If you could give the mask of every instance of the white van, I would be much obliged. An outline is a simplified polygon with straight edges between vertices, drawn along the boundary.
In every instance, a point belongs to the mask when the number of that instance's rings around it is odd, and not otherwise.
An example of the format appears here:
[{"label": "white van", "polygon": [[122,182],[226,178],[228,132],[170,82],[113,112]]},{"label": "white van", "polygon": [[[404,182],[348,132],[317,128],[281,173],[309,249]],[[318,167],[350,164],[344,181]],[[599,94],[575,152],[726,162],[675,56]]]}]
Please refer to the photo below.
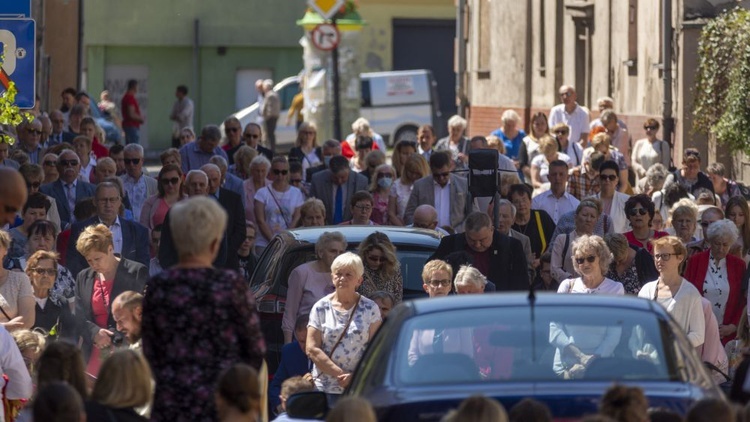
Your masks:
[{"label": "white van", "polygon": [[[435,125],[440,118],[436,83],[430,70],[409,70],[367,73],[361,74],[361,104],[360,115],[368,120],[373,130],[382,136],[389,146],[402,139],[416,140],[417,128],[425,124]],[[299,76],[293,76],[280,81],[273,89],[279,94],[282,109],[276,130],[277,152],[286,152],[293,146],[296,138],[295,119],[287,126],[287,113],[293,98],[299,91]],[[258,104],[256,103],[232,114],[241,122],[243,129],[248,123],[258,121]],[[350,127],[342,127],[342,133],[344,137],[350,133]],[[222,124],[220,130],[224,133]]]}]

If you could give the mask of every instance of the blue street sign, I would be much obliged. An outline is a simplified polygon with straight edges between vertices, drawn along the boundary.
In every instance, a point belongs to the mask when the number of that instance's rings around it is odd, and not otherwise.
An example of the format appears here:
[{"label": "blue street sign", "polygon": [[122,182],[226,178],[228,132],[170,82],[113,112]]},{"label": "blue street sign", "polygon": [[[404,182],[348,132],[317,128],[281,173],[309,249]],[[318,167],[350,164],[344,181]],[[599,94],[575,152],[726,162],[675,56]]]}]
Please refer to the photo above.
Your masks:
[{"label": "blue street sign", "polygon": [[10,81],[14,82],[18,92],[14,102],[21,108],[33,108],[35,101],[35,79],[36,75],[35,56],[35,21],[31,19],[0,19],[0,45],[4,54],[4,58],[0,72],[0,92],[4,92],[7,88]]},{"label": "blue street sign", "polygon": [[0,15],[5,16],[12,16],[17,17],[21,16],[26,17],[31,17],[31,0],[0,0]]}]

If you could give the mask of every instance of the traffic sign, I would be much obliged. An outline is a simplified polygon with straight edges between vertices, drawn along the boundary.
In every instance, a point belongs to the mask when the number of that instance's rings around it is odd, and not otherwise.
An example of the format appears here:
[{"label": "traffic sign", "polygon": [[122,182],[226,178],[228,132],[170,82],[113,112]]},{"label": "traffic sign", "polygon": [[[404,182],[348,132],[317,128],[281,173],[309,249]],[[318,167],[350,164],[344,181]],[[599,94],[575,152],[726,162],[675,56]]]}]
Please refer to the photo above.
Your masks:
[{"label": "traffic sign", "polygon": [[20,108],[33,108],[35,104],[35,79],[36,75],[35,56],[35,21],[31,19],[0,19],[0,44],[4,57],[0,69],[0,92],[7,90],[10,82],[14,82],[17,90],[15,104]]},{"label": "traffic sign", "polygon": [[331,19],[339,10],[345,4],[345,0],[308,0],[308,5],[321,15],[325,19]]},{"label": "traffic sign", "polygon": [[325,51],[330,51],[336,48],[340,41],[340,34],[336,26],[331,24],[320,24],[315,27],[311,33],[312,42],[316,48]]},{"label": "traffic sign", "polygon": [[0,0],[0,16],[9,17],[17,17],[22,16],[27,17],[31,17],[31,0]]}]

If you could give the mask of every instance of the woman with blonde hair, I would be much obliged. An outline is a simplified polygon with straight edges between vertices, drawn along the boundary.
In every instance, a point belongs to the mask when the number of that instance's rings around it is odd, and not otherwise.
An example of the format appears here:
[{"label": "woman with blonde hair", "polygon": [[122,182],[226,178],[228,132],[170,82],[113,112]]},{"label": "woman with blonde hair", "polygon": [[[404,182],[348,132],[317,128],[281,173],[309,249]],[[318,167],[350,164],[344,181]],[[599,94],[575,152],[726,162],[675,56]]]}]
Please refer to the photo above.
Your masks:
[{"label": "woman with blonde hair", "polygon": [[152,375],[148,362],[140,353],[129,349],[120,349],[109,356],[102,366],[90,397],[85,406],[88,420],[95,421],[125,422],[138,421],[147,421],[147,419],[139,415],[135,409],[148,405],[152,398]]},{"label": "woman with blonde hair", "polygon": [[531,162],[531,178],[533,187],[538,190],[547,190],[549,185],[548,175],[550,163],[559,160],[564,162],[570,166],[571,160],[568,155],[559,151],[557,141],[549,135],[544,135],[539,141],[539,150],[541,154],[535,157]]},{"label": "woman with blonde hair", "polygon": [[547,116],[542,112],[538,112],[531,117],[531,132],[524,138],[519,150],[519,166],[526,180],[531,180],[530,164],[534,157],[540,154],[538,141],[545,135],[549,135],[549,128]]},{"label": "woman with blonde hair", "polygon": [[505,155],[506,153],[506,147],[505,145],[499,137],[494,135],[490,135],[486,137],[488,147],[495,149],[501,154]]},{"label": "woman with blonde hair", "polygon": [[241,145],[234,154],[234,164],[229,166],[229,172],[240,178],[243,181],[251,177],[251,162],[259,154],[257,150],[247,145]]},{"label": "woman with blonde hair", "polygon": [[219,377],[214,396],[216,404],[218,420],[222,422],[238,422],[242,421],[255,422],[261,413],[261,389],[257,371],[248,365],[239,363],[227,368]]},{"label": "woman with blonde hair", "polygon": [[413,186],[414,182],[430,174],[429,165],[424,157],[419,154],[412,154],[406,161],[402,174],[393,184],[390,190],[388,206],[388,212],[389,224],[397,226],[404,226],[404,214]]},{"label": "woman with blonde hair", "polygon": [[245,202],[245,214],[246,220],[252,221],[257,227],[257,223],[254,208],[255,201],[254,199],[257,192],[271,183],[267,178],[269,171],[270,173],[271,163],[264,155],[260,154],[251,160],[250,165],[250,172],[249,176],[243,183]]},{"label": "woman with blonde hair", "polygon": [[365,238],[359,245],[358,254],[364,263],[364,280],[357,292],[367,297],[380,290],[390,292],[396,299],[395,305],[402,301],[403,293],[403,281],[400,264],[396,255],[396,248],[386,235],[381,232],[374,232]]},{"label": "woman with blonde hair", "polygon": [[388,205],[389,206],[390,193],[396,173],[394,168],[388,164],[381,164],[375,168],[374,172],[371,176],[371,180],[369,190],[373,197],[373,208],[370,220],[379,225],[389,225]]},{"label": "woman with blonde hair", "polygon": [[322,149],[317,142],[317,126],[312,122],[303,122],[299,126],[295,142],[295,146],[291,149],[288,155],[290,161],[297,161],[302,165],[303,173],[309,168],[316,167],[323,163]]},{"label": "woman with blonde hair", "polygon": [[392,164],[396,172],[396,177],[400,177],[402,175],[404,166],[409,157],[417,152],[417,143],[412,140],[401,140],[396,143],[391,159],[392,159]]},{"label": "woman with blonde hair", "polygon": [[298,227],[314,227],[325,226],[325,216],[326,212],[324,203],[319,198],[309,198],[304,202],[300,208],[300,218]]}]

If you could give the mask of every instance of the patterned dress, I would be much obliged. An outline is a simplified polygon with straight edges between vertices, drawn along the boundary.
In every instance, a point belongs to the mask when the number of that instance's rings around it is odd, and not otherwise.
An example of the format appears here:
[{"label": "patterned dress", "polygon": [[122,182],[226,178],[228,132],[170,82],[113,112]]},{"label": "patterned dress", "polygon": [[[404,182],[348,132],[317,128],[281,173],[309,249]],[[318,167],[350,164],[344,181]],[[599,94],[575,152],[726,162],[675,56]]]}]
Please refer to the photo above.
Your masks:
[{"label": "patterned dress", "polygon": [[221,371],[235,363],[244,362],[259,370],[265,351],[265,345],[253,297],[247,289],[247,283],[237,272],[210,268],[194,269],[175,269],[163,271],[148,282],[143,307],[142,336],[143,352],[150,364],[156,384],[151,421],[213,421],[217,419],[214,402],[214,386]]},{"label": "patterned dress", "polygon": [[372,270],[365,264],[364,269],[363,282],[357,291],[364,296],[369,297],[377,291],[386,291],[392,294],[396,299],[395,305],[401,302],[403,297],[403,279],[399,263],[397,261],[395,275],[388,277],[381,271]]}]

